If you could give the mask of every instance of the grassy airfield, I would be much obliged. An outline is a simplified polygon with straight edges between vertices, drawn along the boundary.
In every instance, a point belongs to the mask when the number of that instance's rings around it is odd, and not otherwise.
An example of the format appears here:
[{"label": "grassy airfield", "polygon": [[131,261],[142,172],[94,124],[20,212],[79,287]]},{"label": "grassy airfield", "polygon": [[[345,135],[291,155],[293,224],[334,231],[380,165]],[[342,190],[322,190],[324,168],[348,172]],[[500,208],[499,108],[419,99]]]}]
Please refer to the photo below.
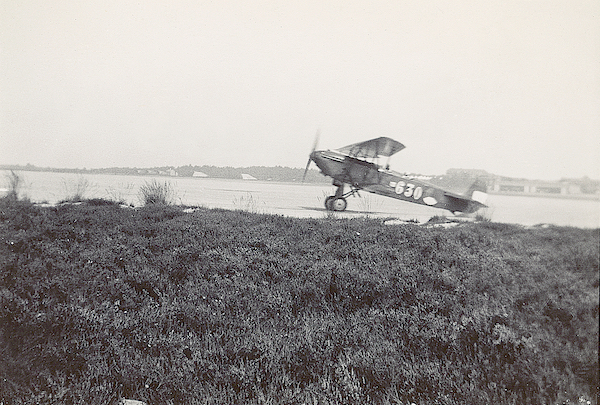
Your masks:
[{"label": "grassy airfield", "polygon": [[409,224],[385,225],[378,219],[299,219],[237,211],[199,209],[189,212],[180,207],[150,205],[132,210],[100,199],[48,208],[8,198],[0,199],[0,404],[118,403],[122,397],[154,404],[468,404],[521,404],[596,403],[598,382],[598,307],[599,231],[562,227],[525,227],[487,222],[462,224],[446,229]]}]

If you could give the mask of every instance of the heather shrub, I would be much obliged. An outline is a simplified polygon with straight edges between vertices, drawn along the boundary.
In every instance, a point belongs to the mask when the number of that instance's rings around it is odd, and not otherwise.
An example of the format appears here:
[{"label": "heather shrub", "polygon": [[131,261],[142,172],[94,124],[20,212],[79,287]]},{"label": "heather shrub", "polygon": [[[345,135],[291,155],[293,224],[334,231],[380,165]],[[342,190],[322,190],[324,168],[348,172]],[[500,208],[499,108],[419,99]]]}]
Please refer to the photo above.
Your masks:
[{"label": "heather shrub", "polygon": [[89,205],[97,206],[110,205],[119,205],[123,203],[122,201],[116,200],[112,200],[101,198],[91,198],[93,199],[89,199],[85,200],[85,203]]},{"label": "heather shrub", "polygon": [[123,397],[154,403],[210,402],[215,403],[553,403],[581,398],[595,402],[598,379],[598,230],[553,227],[532,229],[495,223],[463,224],[450,229],[421,227],[413,224],[386,226],[377,220],[297,219],[239,211],[200,209],[189,215],[178,207],[152,204],[134,209],[96,203],[42,208],[29,203],[0,200],[0,376],[0,400],[6,403],[116,403]]}]

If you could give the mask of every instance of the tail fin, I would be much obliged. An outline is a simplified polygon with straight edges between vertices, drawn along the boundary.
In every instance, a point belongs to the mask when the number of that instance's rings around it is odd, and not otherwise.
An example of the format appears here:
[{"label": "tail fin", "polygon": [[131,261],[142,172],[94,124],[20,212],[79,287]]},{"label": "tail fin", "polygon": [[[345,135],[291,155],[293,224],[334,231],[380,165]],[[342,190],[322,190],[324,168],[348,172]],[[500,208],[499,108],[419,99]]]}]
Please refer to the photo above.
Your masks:
[{"label": "tail fin", "polygon": [[485,206],[488,196],[487,191],[487,187],[486,182],[480,179],[476,179],[472,184],[468,190],[466,195],[473,200]]}]

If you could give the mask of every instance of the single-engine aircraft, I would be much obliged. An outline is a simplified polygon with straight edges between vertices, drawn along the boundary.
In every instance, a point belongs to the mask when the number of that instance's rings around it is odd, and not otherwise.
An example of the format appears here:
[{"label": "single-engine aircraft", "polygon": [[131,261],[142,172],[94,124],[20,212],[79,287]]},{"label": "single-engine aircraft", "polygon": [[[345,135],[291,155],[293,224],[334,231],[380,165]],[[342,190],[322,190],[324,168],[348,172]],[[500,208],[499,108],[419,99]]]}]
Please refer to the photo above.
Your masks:
[{"label": "single-engine aircraft", "polygon": [[[357,195],[359,190],[365,191],[409,202],[447,210],[455,214],[470,214],[485,206],[487,196],[485,185],[475,181],[464,195],[449,191],[425,181],[389,170],[389,164],[384,167],[378,164],[380,157],[390,157],[405,148],[403,144],[387,137],[381,137],[349,145],[336,150],[316,150],[318,139],[317,135],[304,173],[304,177],[312,161],[317,165],[323,174],[333,179],[333,185],[337,187],[335,194],[326,198],[325,203],[325,209],[333,211],[344,211],[347,207],[347,197]],[[347,185],[349,190],[345,191]]]}]

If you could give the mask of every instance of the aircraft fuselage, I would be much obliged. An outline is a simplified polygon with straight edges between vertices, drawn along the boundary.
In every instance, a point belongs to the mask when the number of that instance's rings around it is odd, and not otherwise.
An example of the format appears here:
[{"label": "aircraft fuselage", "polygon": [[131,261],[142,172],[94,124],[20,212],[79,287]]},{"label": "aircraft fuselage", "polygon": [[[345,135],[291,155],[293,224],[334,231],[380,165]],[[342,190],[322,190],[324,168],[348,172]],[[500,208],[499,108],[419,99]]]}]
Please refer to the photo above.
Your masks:
[{"label": "aircraft fuselage", "polygon": [[[485,196],[483,192],[474,190],[472,196],[464,196],[449,192],[424,181],[383,168],[372,162],[356,158],[334,151],[313,151],[309,157],[319,167],[323,174],[333,178],[333,182],[338,188],[335,198],[340,198],[344,196],[343,191],[344,184],[349,184],[353,190],[362,190],[408,202],[444,209],[452,212],[471,213],[485,206],[482,201]],[[329,210],[330,205],[325,204]]]}]

